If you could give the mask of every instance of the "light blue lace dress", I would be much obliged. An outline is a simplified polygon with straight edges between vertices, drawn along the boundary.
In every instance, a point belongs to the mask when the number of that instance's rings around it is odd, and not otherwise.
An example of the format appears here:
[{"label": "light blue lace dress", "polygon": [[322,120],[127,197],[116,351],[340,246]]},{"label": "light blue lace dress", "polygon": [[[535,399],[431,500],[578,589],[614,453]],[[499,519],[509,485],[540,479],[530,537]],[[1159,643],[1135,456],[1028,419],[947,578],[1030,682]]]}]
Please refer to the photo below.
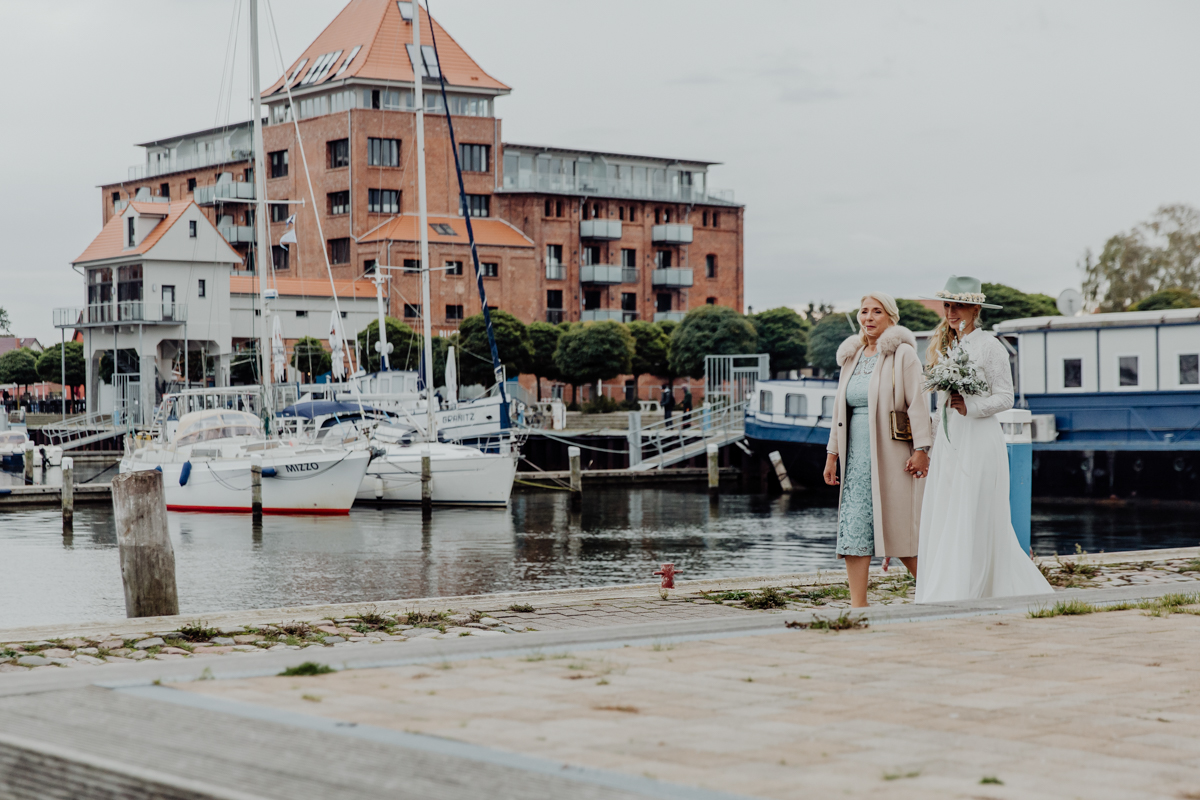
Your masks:
[{"label": "light blue lace dress", "polygon": [[847,385],[846,399],[850,417],[848,428],[848,453],[844,473],[836,551],[838,555],[874,556],[873,504],[870,430],[869,421],[869,384],[878,356],[861,358]]}]

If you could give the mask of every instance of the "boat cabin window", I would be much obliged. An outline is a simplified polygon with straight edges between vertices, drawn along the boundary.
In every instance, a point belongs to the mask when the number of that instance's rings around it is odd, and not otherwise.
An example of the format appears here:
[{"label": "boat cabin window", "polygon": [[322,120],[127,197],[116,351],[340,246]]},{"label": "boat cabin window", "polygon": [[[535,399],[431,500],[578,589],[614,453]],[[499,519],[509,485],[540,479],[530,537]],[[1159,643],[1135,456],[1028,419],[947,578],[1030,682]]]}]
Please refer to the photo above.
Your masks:
[{"label": "boat cabin window", "polygon": [[1180,385],[1200,385],[1200,354],[1179,354],[1179,381]]},{"label": "boat cabin window", "polygon": [[27,438],[26,434],[19,432],[8,432],[4,433],[0,433],[0,446],[7,445],[23,445]]},{"label": "boat cabin window", "polygon": [[1082,388],[1082,359],[1074,358],[1063,360],[1063,384],[1064,388]]},{"label": "boat cabin window", "polygon": [[1135,387],[1139,385],[1139,361],[1138,356],[1120,356],[1118,360],[1119,364],[1119,385]]},{"label": "boat cabin window", "polygon": [[208,413],[203,412],[190,419],[182,419],[176,434],[175,444],[179,446],[195,444],[199,442],[243,436],[258,436],[261,432],[261,421],[255,416],[245,412],[227,411]]},{"label": "boat cabin window", "polygon": [[821,416],[829,418],[833,416],[835,399],[835,396],[831,395],[822,396]]},{"label": "boat cabin window", "polygon": [[762,413],[773,413],[773,393],[770,391],[761,391],[760,396],[759,411]]},{"label": "boat cabin window", "polygon": [[795,417],[802,417],[807,416],[807,396],[802,394],[788,394],[785,398],[785,415]]}]

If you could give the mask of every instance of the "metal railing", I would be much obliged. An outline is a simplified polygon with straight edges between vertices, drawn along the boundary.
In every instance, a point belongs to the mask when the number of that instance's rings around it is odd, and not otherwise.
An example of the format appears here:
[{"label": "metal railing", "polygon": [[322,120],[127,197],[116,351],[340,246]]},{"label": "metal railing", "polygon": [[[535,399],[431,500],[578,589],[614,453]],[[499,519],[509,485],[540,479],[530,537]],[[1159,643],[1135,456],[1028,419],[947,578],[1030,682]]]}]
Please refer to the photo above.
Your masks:
[{"label": "metal railing", "polygon": [[197,204],[202,206],[212,204],[219,200],[238,202],[251,201],[255,199],[255,184],[245,181],[227,181],[205,186],[197,186],[193,192],[193,199]]},{"label": "metal railing", "polygon": [[690,287],[694,285],[694,274],[692,268],[657,268],[653,270],[651,284],[656,287]]},{"label": "metal railing", "polygon": [[547,309],[546,314],[547,322],[551,324],[559,324],[566,320],[566,313],[564,309]]},{"label": "metal railing", "polygon": [[681,311],[657,311],[654,315],[654,322],[662,322],[667,321],[682,322],[685,317],[687,312]]},{"label": "metal railing", "polygon": [[704,454],[711,443],[719,447],[744,439],[744,413],[748,400],[738,403],[712,406],[707,403],[691,411],[682,413],[630,432],[630,468],[643,471],[658,469]]},{"label": "metal railing", "polygon": [[551,280],[563,280],[565,277],[565,266],[560,263],[546,263],[546,279]]},{"label": "metal railing", "polygon": [[219,226],[218,229],[221,235],[231,244],[246,243],[254,243],[256,240],[255,227],[247,225],[233,225],[229,226]]},{"label": "metal railing", "polygon": [[615,285],[623,282],[623,267],[608,265],[585,265],[580,268],[580,283],[590,283],[608,285]]},{"label": "metal railing", "polygon": [[80,328],[107,325],[112,325],[115,319],[122,323],[181,324],[187,321],[187,304],[149,301],[123,301],[115,305],[111,303],[97,304],[81,307],[53,308],[53,325],[58,328]]},{"label": "metal railing", "polygon": [[639,279],[637,268],[626,267],[622,267],[622,283],[637,283]]},{"label": "metal railing", "polygon": [[639,183],[632,180],[600,178],[589,176],[530,172],[504,173],[503,190],[514,191],[543,191],[668,201],[734,203],[734,194],[732,190],[718,190],[680,184],[645,181]]},{"label": "metal railing", "polygon": [[169,159],[148,160],[147,164],[130,166],[128,170],[128,180],[136,180],[169,173],[234,162],[250,160],[252,154],[249,149],[233,148],[222,142],[202,153],[190,156],[177,156]]},{"label": "metal railing", "polygon": [[619,309],[589,309],[581,312],[581,321],[604,321],[609,320],[621,322],[625,313]]}]

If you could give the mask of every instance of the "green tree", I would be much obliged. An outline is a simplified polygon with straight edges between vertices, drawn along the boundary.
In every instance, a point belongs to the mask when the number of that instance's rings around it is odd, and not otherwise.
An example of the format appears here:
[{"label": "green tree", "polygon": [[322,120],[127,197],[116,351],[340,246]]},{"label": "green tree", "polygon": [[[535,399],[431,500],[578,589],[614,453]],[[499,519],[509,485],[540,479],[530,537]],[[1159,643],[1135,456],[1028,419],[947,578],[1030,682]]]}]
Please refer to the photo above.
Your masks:
[{"label": "green tree", "polygon": [[[259,341],[255,338],[234,349],[230,362],[230,382],[235,385],[251,385],[260,383],[261,364],[259,360]],[[211,364],[212,358],[205,355],[204,351],[190,351],[188,360],[189,380],[194,383],[205,384]]]},{"label": "green tree", "polygon": [[605,321],[572,324],[561,336],[554,356],[554,360],[564,380],[573,386],[573,402],[575,389],[579,385],[613,378],[622,374],[629,374],[635,351],[634,339],[624,324],[609,320]]},{"label": "green tree", "polygon": [[[416,369],[419,363],[422,345],[421,336],[405,323],[392,317],[385,317],[385,330],[387,342],[394,347],[389,359],[389,364],[393,370],[409,370]],[[374,349],[378,339],[379,324],[377,318],[356,336],[363,368],[368,372],[378,371],[381,365],[380,354]]]},{"label": "green tree", "polygon": [[1180,288],[1168,288],[1155,293],[1135,303],[1129,307],[1128,311],[1148,311],[1200,307],[1200,296],[1186,289]]},{"label": "green tree", "polygon": [[749,319],[733,308],[716,305],[704,305],[689,311],[672,335],[669,364],[676,374],[699,378],[705,375],[705,356],[725,354],[752,354],[758,351],[758,334]]},{"label": "green tree", "polygon": [[325,349],[321,340],[314,337],[306,337],[299,338],[294,346],[291,365],[307,377],[307,382],[312,382],[317,376],[330,371],[332,366],[332,357]]},{"label": "green tree", "polygon": [[1136,225],[1128,232],[1119,233],[1109,238],[1097,259],[1093,261],[1090,251],[1086,252],[1081,267],[1084,273],[1083,291],[1086,299],[1103,311],[1124,311],[1137,302],[1163,289],[1181,288],[1200,293],[1200,212],[1188,205],[1178,204],[1160,207],[1148,221]]},{"label": "green tree", "polygon": [[749,317],[756,330],[758,339],[758,349],[770,356],[770,370],[772,374],[802,369],[806,364],[806,355],[808,340],[808,335],[811,325],[807,319],[790,308],[781,307],[760,312]]},{"label": "green tree", "polygon": [[1005,320],[1049,316],[1060,316],[1055,299],[1047,295],[1038,293],[1025,293],[1006,285],[994,283],[982,283],[982,290],[989,303],[995,303],[1003,306],[1001,310],[984,309],[982,313],[982,326],[986,329],[993,329],[996,324]]},{"label": "green tree", "polygon": [[38,382],[39,378],[36,367],[37,359],[35,353],[28,348],[18,348],[9,351],[0,357],[0,384],[15,384],[22,387],[22,391],[31,384]]},{"label": "green tree", "polygon": [[941,319],[937,313],[927,308],[917,301],[908,299],[897,299],[897,304],[900,314],[898,324],[903,326],[913,331],[929,331],[934,329]]},{"label": "green tree", "polygon": [[86,380],[86,364],[84,359],[82,342],[68,341],[64,347],[60,344],[55,344],[38,355],[36,363],[37,374],[44,381],[58,383],[63,380],[63,355],[65,351],[65,386],[71,388],[71,398],[75,399],[75,387],[83,385]]},{"label": "green tree", "polygon": [[553,380],[561,380],[561,375],[554,361],[554,355],[563,331],[562,326],[536,320],[527,327],[531,351],[531,371],[537,379],[537,398],[540,402],[542,396],[541,385],[542,379]]},{"label": "green tree", "polygon": [[670,338],[660,325],[640,320],[636,320],[627,325],[628,330],[634,341],[635,349],[629,373],[633,378],[635,388],[641,375],[668,377],[669,368]]},{"label": "green tree", "polygon": [[824,315],[811,332],[809,336],[808,359],[810,364],[821,371],[823,375],[830,375],[837,372],[839,368],[836,362],[836,351],[845,339],[857,332],[856,324],[851,322],[853,314],[832,312]]},{"label": "green tree", "polygon": [[[459,376],[460,385],[480,384],[489,387],[495,380],[483,313],[463,319],[459,327],[459,346],[462,352],[459,361],[461,369]],[[490,313],[498,354],[505,368],[506,377],[513,378],[530,371],[532,357],[530,339],[525,325],[514,315],[499,309],[493,309]]]},{"label": "green tree", "polygon": [[10,335],[10,328],[11,322],[7,311],[4,307],[0,307],[0,334]]}]

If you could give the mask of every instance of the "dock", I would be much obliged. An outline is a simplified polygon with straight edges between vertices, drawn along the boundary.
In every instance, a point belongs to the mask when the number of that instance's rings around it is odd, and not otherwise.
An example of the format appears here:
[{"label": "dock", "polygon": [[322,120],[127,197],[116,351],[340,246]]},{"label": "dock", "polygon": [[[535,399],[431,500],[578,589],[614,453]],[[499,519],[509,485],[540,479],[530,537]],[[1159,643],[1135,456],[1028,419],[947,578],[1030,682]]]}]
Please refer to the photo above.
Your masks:
[{"label": "dock", "polygon": [[[29,485],[31,486],[22,486],[0,487],[0,510],[24,507],[45,506],[61,506],[62,491],[60,486]],[[74,503],[108,503],[111,499],[111,486],[108,482],[96,484],[77,484],[74,488]]]}]

